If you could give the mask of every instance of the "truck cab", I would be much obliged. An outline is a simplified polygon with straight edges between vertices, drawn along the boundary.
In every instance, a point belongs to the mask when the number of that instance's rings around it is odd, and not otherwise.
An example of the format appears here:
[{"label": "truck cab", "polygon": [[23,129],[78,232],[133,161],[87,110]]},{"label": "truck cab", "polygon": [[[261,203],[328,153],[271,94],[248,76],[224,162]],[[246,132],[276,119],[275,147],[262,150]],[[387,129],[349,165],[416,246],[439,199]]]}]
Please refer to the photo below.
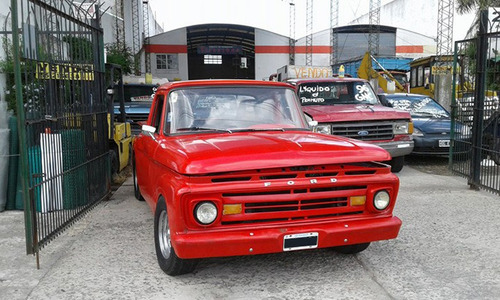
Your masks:
[{"label": "truck cab", "polygon": [[325,78],[288,79],[287,82],[293,85],[299,98],[304,112],[318,123],[314,131],[321,133],[348,137],[377,145],[388,151],[392,157],[389,163],[393,172],[399,172],[404,166],[404,156],[412,152],[414,145],[412,137],[413,126],[410,113],[383,106],[367,80],[356,78],[329,77]]}]

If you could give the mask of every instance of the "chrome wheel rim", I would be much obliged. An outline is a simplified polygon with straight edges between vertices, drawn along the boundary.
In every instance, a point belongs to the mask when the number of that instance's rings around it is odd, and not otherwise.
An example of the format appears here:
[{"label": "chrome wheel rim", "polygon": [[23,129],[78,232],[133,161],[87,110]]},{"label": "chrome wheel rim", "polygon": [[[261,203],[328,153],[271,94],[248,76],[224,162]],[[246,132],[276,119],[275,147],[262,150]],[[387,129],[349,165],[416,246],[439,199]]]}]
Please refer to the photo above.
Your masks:
[{"label": "chrome wheel rim", "polygon": [[159,246],[163,257],[165,258],[169,258],[171,253],[171,249],[170,230],[168,224],[168,218],[167,213],[164,209],[160,215],[158,221],[158,236]]},{"label": "chrome wheel rim", "polygon": [[137,190],[138,186],[137,181],[136,171],[135,164],[135,160],[133,160],[133,184],[135,189]]},{"label": "chrome wheel rim", "polygon": [[135,170],[134,172],[133,181],[134,187],[136,190],[136,192],[138,187],[137,180],[135,173]]}]

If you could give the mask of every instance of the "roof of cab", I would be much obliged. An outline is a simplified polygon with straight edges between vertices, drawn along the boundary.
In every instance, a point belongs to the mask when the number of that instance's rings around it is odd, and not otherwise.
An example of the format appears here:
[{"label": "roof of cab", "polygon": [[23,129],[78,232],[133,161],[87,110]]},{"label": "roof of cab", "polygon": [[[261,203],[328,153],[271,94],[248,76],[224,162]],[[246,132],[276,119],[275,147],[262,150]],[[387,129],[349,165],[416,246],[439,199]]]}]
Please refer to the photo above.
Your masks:
[{"label": "roof of cab", "polygon": [[310,78],[294,79],[290,79],[286,81],[288,82],[295,85],[300,83],[317,82],[357,82],[361,81],[364,82],[368,82],[367,80],[360,78],[342,77],[344,78],[338,77],[330,77],[326,78]]},{"label": "roof of cab", "polygon": [[229,85],[240,86],[278,86],[291,88],[290,84],[282,82],[266,81],[257,80],[235,79],[204,79],[202,80],[173,81],[164,84],[159,87],[157,91],[161,90],[177,88],[188,87],[211,86],[225,86]]}]

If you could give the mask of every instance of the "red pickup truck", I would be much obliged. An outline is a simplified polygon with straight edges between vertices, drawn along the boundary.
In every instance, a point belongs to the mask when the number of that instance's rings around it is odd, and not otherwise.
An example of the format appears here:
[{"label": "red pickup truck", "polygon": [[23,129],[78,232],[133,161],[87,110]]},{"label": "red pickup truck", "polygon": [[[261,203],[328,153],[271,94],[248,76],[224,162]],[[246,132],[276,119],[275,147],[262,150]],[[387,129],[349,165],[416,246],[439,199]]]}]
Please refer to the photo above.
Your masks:
[{"label": "red pickup truck", "polygon": [[391,155],[391,160],[387,162],[392,166],[392,172],[399,172],[404,166],[404,156],[410,154],[415,146],[412,137],[413,126],[409,112],[383,106],[380,102],[368,81],[358,78],[350,78],[330,77],[328,78],[316,78],[290,79],[286,81],[295,86],[304,112],[319,123],[315,130],[322,133],[349,137],[378,145],[388,151]]},{"label": "red pickup truck", "polygon": [[331,248],[343,253],[356,253],[365,250],[371,242],[396,238],[402,222],[392,214],[398,193],[399,181],[387,165],[379,162],[390,159],[388,152],[377,146],[347,138],[311,132],[293,87],[287,83],[246,80],[204,80],[168,83],[158,88],[154,97],[149,119],[133,143],[133,172],[135,195],[139,200],[145,200],[154,214],[154,235],[157,259],[162,270],[169,275],[177,275],[193,271],[199,258],[250,255],[319,248]]}]

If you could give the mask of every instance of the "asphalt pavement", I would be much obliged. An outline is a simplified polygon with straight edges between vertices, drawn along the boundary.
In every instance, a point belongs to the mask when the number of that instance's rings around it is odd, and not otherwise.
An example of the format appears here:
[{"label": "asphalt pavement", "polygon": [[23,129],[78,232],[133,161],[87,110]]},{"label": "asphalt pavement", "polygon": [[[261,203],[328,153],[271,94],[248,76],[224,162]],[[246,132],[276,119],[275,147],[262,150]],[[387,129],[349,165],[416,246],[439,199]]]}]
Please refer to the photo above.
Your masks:
[{"label": "asphalt pavement", "polygon": [[40,254],[40,269],[36,269],[35,257],[25,254],[23,212],[11,211],[0,213],[0,299],[287,299],[500,299],[500,197],[485,191],[470,190],[465,179],[456,176],[431,174],[422,172],[411,166],[406,166],[399,174],[401,184],[395,213],[403,222],[399,237],[394,240],[372,243],[368,249],[358,255],[342,255],[327,249],[321,249],[253,256],[209,259],[203,260],[192,274],[170,277],[161,271],[156,262],[153,237],[153,217],[148,205],[134,199],[131,177],[115,192],[110,200],[102,203],[44,248]]}]

